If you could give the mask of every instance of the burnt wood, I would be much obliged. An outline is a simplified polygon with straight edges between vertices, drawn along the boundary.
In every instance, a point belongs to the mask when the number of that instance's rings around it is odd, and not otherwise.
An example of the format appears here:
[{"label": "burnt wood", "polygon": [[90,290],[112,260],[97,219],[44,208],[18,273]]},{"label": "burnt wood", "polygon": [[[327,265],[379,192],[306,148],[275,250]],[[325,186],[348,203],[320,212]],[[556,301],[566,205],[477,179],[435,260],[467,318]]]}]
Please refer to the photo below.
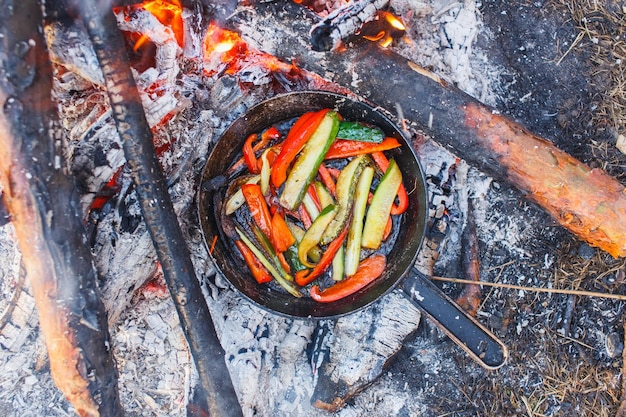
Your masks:
[{"label": "burnt wood", "polygon": [[[357,41],[350,43],[345,51],[322,53],[314,52],[306,41],[310,28],[318,22],[310,11],[289,2],[271,4],[259,4],[255,7],[257,27],[273,27],[275,36],[272,50],[267,52],[286,60],[294,60],[304,69],[319,74],[382,107],[393,113],[400,106],[406,119],[425,131],[439,143],[497,180],[511,184],[540,206],[562,225],[583,240],[606,251],[616,257],[626,256],[626,195],[623,185],[600,169],[592,169],[559,149],[548,140],[532,133],[522,125],[511,120],[450,84],[390,50],[381,48],[371,42]],[[228,24],[253,39],[262,39],[263,34],[256,35],[243,16],[233,16]]]},{"label": "burnt wood", "polygon": [[0,179],[3,189],[2,196],[16,232],[25,270],[31,286],[39,316],[40,326],[48,352],[52,377],[55,383],[81,416],[123,416],[117,388],[117,370],[113,359],[105,309],[100,299],[96,273],[89,248],[84,241],[84,229],[78,194],[64,163],[64,149],[55,107],[51,98],[52,70],[40,28],[44,20],[39,1],[25,0],[17,7],[5,6],[1,21],[3,41],[0,45],[3,73],[0,83],[0,98],[3,110],[0,114]]},{"label": "burnt wood", "polygon": [[154,149],[152,136],[125,50],[125,43],[108,2],[78,0],[69,2],[73,12],[83,19],[102,69],[115,123],[123,144],[124,152],[140,202],[143,217],[155,248],[171,295],[174,301],[183,330],[199,373],[202,388],[207,394],[207,410],[211,416],[236,416],[242,414],[224,359],[224,351],[219,341],[191,260],[188,249],[169,196],[166,181]]}]

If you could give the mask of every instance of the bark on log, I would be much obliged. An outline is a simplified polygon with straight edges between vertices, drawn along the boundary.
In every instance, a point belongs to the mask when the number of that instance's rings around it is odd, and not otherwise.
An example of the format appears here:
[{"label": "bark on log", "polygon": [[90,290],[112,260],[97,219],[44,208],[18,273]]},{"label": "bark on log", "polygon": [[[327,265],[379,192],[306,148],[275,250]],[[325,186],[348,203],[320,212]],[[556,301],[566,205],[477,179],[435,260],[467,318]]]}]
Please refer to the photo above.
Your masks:
[{"label": "bark on log", "polygon": [[321,75],[384,108],[394,113],[397,105],[401,106],[405,118],[425,129],[437,142],[450,149],[469,163],[491,175],[497,180],[511,184],[553,216],[560,224],[585,241],[606,251],[615,257],[626,257],[626,192],[621,184],[602,170],[592,169],[554,146],[551,142],[534,134],[463,92],[394,52],[365,41],[351,43],[345,52],[315,53],[307,42],[308,32],[318,19],[299,6],[287,2],[276,4],[263,3],[255,5],[255,24],[251,26],[244,16],[234,16],[227,23],[261,45],[264,35],[263,28],[271,27],[273,31],[274,49],[265,51],[285,60],[296,59],[299,66]]},{"label": "bark on log", "polygon": [[51,135],[59,130],[56,121],[56,110],[50,98],[52,73],[44,41],[39,30],[42,20],[40,5],[35,0],[27,0],[18,7],[4,7],[5,13],[1,19],[4,40],[0,45],[4,78],[0,81],[0,101],[4,108],[0,115],[0,177],[3,199],[14,225],[28,279],[31,284],[50,361],[51,373],[55,383],[81,416],[119,416],[123,414],[117,390],[117,371],[112,355],[105,311],[100,299],[96,275],[89,248],[84,241],[84,230],[80,206],[75,188],[62,161],[62,138]]}]

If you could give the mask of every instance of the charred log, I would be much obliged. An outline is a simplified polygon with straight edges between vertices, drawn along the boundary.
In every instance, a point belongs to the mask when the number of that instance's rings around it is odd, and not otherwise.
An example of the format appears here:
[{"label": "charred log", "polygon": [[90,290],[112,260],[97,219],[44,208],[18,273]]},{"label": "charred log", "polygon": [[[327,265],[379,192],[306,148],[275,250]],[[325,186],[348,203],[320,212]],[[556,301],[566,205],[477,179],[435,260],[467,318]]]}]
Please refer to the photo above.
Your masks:
[{"label": "charred log", "polygon": [[52,73],[48,56],[39,28],[43,20],[39,2],[27,0],[18,7],[6,8],[2,20],[4,42],[0,46],[5,77],[0,84],[0,98],[4,109],[0,116],[0,179],[3,199],[16,231],[26,273],[31,285],[49,357],[52,376],[56,384],[81,416],[119,416],[123,414],[117,390],[117,373],[112,354],[105,310],[99,296],[96,274],[89,248],[83,241],[84,231],[78,195],[65,166],[60,161],[64,160],[63,138],[53,134],[60,131],[51,95]]},{"label": "charred log", "polygon": [[357,0],[335,10],[320,22],[313,26],[311,30],[311,44],[314,51],[328,51],[336,49],[341,42],[347,40],[358,33],[365,23],[369,22],[375,19],[379,11],[387,7],[389,0]]},{"label": "charred log", "polygon": [[174,301],[184,333],[195,361],[203,388],[207,394],[208,411],[210,415],[241,415],[241,410],[224,361],[224,351],[220,344],[191,260],[189,250],[186,244],[168,193],[166,181],[154,149],[152,135],[126,54],[119,51],[125,51],[125,42],[118,29],[116,20],[107,2],[77,1],[71,3],[72,8],[84,21],[102,69],[115,123],[123,143],[124,152],[140,202],[142,214],[154,245],[171,295]]},{"label": "charred log", "polygon": [[[260,21],[273,20],[275,29],[290,28],[289,33],[277,34],[274,55],[287,59],[297,57],[299,64],[305,69],[317,73],[392,112],[398,107],[402,109],[404,117],[429,133],[436,141],[497,180],[511,184],[553,216],[559,223],[580,238],[616,257],[626,256],[626,194],[622,185],[602,170],[592,169],[554,146],[550,141],[533,134],[525,128],[396,53],[378,47],[372,43],[355,41],[346,51],[321,54],[313,52],[293,34],[300,32],[304,38],[309,24],[316,19],[306,10],[288,3],[277,5],[259,4],[256,9]],[[235,16],[231,23],[250,37],[255,37]]]}]

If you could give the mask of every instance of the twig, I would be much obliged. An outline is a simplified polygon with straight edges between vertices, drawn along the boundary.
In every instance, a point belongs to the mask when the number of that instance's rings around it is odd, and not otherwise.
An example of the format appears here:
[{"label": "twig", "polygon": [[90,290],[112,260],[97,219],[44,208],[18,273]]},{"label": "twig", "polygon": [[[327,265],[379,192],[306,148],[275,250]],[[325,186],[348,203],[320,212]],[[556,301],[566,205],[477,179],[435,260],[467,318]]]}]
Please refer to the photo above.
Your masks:
[{"label": "twig", "polygon": [[[616,417],[626,417],[626,378],[623,376],[626,371],[626,347],[622,351],[622,388],[620,405],[616,413]],[[623,325],[625,333],[624,340],[625,345],[626,343],[626,320]]]},{"label": "twig", "polygon": [[[626,295],[604,293],[580,290],[559,289],[543,288],[531,287],[509,284],[489,282],[481,281],[478,285],[480,285],[526,291],[547,293],[564,294],[570,294],[582,296],[589,296],[594,297],[615,299],[617,300],[626,301]],[[476,285],[475,281],[463,279],[434,276],[429,276],[432,280],[466,284]]]}]

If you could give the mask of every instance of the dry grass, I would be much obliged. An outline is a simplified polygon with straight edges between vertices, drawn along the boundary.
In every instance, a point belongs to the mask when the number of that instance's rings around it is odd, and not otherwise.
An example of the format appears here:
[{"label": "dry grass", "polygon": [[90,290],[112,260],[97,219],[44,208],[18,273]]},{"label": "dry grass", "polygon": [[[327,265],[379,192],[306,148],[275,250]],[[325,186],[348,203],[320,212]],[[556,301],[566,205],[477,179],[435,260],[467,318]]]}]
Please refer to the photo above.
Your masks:
[{"label": "dry grass", "polygon": [[594,108],[586,110],[591,114],[592,131],[601,132],[612,139],[611,147],[600,141],[592,141],[591,148],[598,165],[621,180],[626,179],[626,158],[614,146],[618,136],[626,134],[626,8],[621,1],[611,0],[552,0],[552,5],[568,14],[579,32],[575,40],[567,50],[562,52],[561,58],[570,53],[581,52],[589,56],[593,69],[589,77],[590,82],[598,87],[600,92],[594,100]]}]

